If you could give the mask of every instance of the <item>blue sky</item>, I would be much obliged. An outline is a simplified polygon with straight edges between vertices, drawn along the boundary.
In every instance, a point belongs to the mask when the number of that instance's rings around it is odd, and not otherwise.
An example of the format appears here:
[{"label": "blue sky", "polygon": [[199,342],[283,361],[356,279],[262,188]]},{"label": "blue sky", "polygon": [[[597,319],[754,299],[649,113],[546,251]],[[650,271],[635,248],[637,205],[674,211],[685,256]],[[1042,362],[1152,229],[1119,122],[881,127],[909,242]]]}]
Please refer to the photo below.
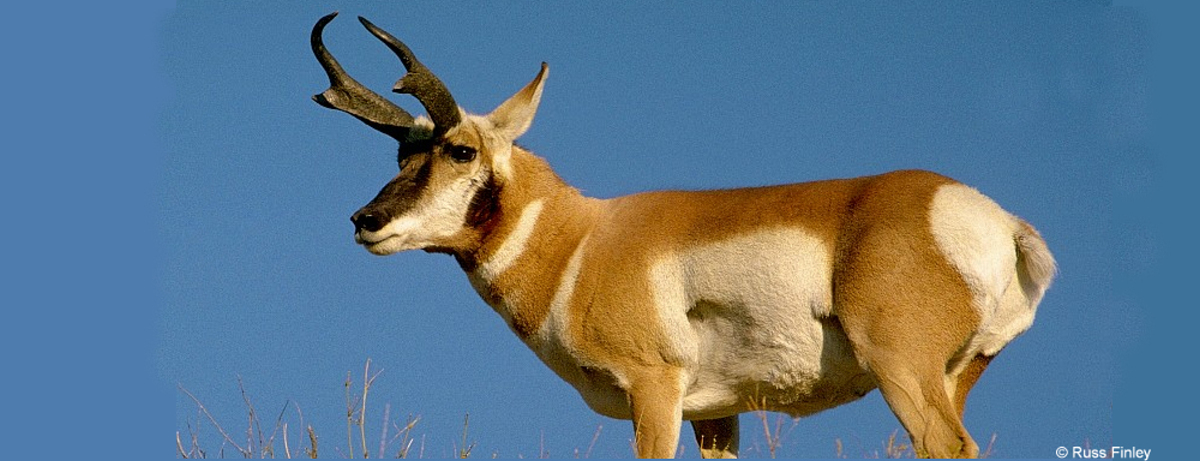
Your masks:
[{"label": "blue sky", "polygon": [[[335,10],[343,12],[326,30],[326,44],[357,79],[384,94],[402,71],[393,55],[352,19],[361,14],[408,43],[469,111],[487,112],[531,79],[543,60],[552,68],[538,117],[521,143],[549,160],[563,178],[592,196],[609,197],[651,189],[750,186],[872,174],[903,168],[929,168],[973,185],[1039,228],[1058,259],[1061,271],[1032,328],[996,359],[972,394],[965,425],[997,457],[1049,457],[1058,446],[1138,445],[1168,451],[1169,432],[1148,431],[1156,394],[1177,391],[1144,384],[1160,368],[1139,357],[1175,348],[1162,314],[1192,307],[1153,296],[1160,283],[1192,283],[1186,272],[1160,278],[1159,264],[1186,260],[1189,250],[1167,252],[1154,226],[1173,222],[1149,206],[1187,182],[1166,154],[1178,148],[1160,135],[1195,130],[1163,113],[1195,94],[1153,92],[1158,76],[1174,73],[1180,20],[1164,10],[1087,2],[875,3],[671,4],[554,7],[544,4],[341,2],[180,3],[77,8],[64,17],[22,7],[6,34],[14,59],[37,71],[36,77],[4,76],[21,121],[10,126],[14,141],[44,155],[5,159],[5,205],[42,245],[9,242],[12,304],[31,307],[6,326],[6,350],[29,350],[28,338],[54,334],[46,355],[18,353],[10,366],[38,388],[16,394],[34,428],[64,424],[34,402],[62,403],[97,444],[117,440],[171,457],[173,432],[201,424],[202,445],[214,454],[221,442],[177,384],[194,393],[229,431],[245,429],[239,377],[267,425],[283,408],[293,430],[300,425],[295,405],[320,434],[326,456],[345,449],[344,382],[349,371],[359,383],[366,359],[383,371],[371,389],[367,423],[374,449],[385,403],[394,419],[417,414],[427,456],[446,457],[459,442],[465,413],[478,456],[568,456],[587,447],[601,426],[592,455],[629,457],[630,424],[596,415],[521,344],[473,291],[451,258],[417,252],[378,258],[354,245],[348,218],[394,174],[394,142],[346,115],[321,108],[308,98],[328,86],[307,45],[316,18]],[[791,457],[831,457],[838,438],[850,458],[874,452],[899,425],[876,392],[865,399],[795,422],[778,453]],[[743,455],[765,456],[759,422],[744,416]],[[416,101],[397,95],[391,99],[417,113]],[[683,457],[696,457],[695,445],[685,437]]]}]

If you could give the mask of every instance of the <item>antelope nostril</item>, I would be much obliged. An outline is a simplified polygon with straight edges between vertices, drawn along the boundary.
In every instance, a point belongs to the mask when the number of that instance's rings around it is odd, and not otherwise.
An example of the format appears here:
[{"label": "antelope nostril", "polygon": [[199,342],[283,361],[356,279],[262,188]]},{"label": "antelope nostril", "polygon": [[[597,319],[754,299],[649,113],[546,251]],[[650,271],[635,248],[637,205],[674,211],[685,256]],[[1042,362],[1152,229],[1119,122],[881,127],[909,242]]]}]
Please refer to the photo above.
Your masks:
[{"label": "antelope nostril", "polygon": [[362,230],[363,231],[374,232],[382,229],[387,220],[386,218],[378,214],[364,210],[360,210],[351,216],[351,220],[355,227],[356,231]]}]

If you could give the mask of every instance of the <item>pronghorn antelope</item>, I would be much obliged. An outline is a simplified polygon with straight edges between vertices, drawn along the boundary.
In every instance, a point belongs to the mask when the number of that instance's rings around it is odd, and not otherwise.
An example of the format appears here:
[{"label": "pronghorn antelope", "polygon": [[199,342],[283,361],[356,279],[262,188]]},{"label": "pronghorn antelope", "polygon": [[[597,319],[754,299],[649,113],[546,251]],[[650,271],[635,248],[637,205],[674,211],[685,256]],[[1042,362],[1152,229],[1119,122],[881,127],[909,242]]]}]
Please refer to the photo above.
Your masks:
[{"label": "pronghorn antelope", "polygon": [[909,434],[918,455],[938,457],[975,456],[979,449],[961,422],[967,393],[1003,346],[1031,326],[1036,308],[1056,271],[1054,259],[1036,230],[972,188],[928,171],[899,171],[874,176],[732,190],[648,192],[609,199],[588,198],[559,178],[543,159],[513,142],[530,127],[543,91],[547,66],[526,86],[486,116],[462,111],[443,84],[396,38],[360,17],[362,24],[397,55],[407,70],[392,91],[414,95],[429,115],[416,118],[348,76],[322,43],[322,31],[337,13],[320,18],[311,34],[312,49],[332,84],[313,99],[323,106],[346,112],[399,141],[399,172],[368,204],[352,215],[356,241],[378,256],[415,249],[454,255],[473,287],[532,351],[601,415],[632,420],[639,457],[673,457],[684,420],[689,420],[704,457],[737,457],[739,413],[757,408],[804,416],[852,401],[877,388]]}]

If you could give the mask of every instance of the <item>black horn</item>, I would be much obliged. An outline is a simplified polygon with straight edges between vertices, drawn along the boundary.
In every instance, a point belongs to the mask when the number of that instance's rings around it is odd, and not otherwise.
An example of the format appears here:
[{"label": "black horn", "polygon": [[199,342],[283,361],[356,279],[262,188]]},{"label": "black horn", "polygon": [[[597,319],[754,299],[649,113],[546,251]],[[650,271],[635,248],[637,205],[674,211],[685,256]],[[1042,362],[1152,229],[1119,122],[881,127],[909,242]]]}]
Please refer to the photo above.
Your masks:
[{"label": "black horn", "polygon": [[393,92],[413,95],[424,107],[435,126],[434,136],[439,137],[462,121],[458,105],[445,85],[426,67],[421,63],[404,43],[360,16],[359,21],[374,35],[388,46],[398,56],[408,73],[396,82]]},{"label": "black horn", "polygon": [[328,75],[330,82],[330,88],[319,94],[313,96],[314,101],[325,107],[349,113],[374,128],[399,141],[404,141],[414,122],[412,115],[378,94],[368,89],[348,75],[324,45],[322,39],[322,33],[325,26],[339,14],[335,12],[321,18],[312,29],[311,44],[314,55]]}]

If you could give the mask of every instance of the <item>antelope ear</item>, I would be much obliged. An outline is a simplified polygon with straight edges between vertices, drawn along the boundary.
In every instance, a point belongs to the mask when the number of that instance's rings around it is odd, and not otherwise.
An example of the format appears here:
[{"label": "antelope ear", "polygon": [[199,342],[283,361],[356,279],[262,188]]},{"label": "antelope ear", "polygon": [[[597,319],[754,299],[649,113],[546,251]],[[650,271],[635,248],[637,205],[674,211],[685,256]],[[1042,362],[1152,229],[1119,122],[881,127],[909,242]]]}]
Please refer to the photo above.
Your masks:
[{"label": "antelope ear", "polygon": [[543,62],[540,71],[536,77],[521,90],[503,103],[487,116],[495,128],[508,139],[515,140],[525,133],[531,125],[537,110],[542,93],[545,79],[548,73],[548,65]]}]

